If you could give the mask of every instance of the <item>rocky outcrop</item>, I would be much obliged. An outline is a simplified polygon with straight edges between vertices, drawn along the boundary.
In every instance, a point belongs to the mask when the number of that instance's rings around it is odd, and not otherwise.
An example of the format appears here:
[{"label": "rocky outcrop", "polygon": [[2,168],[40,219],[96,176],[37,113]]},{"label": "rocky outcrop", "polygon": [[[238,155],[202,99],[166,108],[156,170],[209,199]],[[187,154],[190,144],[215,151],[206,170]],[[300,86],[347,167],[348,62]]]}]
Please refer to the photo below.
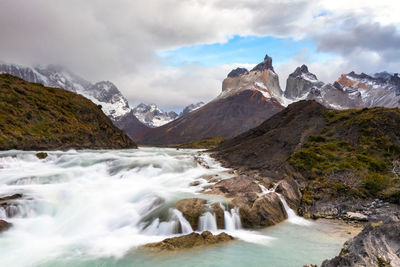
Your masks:
[{"label": "rocky outcrop", "polygon": [[400,266],[400,223],[399,218],[391,218],[382,223],[369,224],[362,232],[352,239],[346,242],[341,250],[340,255],[330,260],[324,261],[321,266],[324,267],[349,266]]},{"label": "rocky outcrop", "polygon": [[195,198],[191,198],[193,199],[183,199],[177,202],[174,207],[180,211],[181,211],[184,216],[192,226],[192,229],[198,229],[198,224],[200,216],[205,212],[207,200],[203,199]]},{"label": "rocky outcrop", "polygon": [[276,193],[269,193],[257,198],[250,206],[248,203],[241,203],[237,201],[233,200],[232,202],[234,205],[239,207],[239,211],[241,219],[242,225],[247,228],[254,228],[258,227],[271,226],[279,223],[287,219],[287,214],[285,210],[281,201]]},{"label": "rocky outcrop", "polygon": [[84,97],[75,93],[60,89],[45,87],[40,84],[30,83],[8,74],[0,74],[0,150],[18,149],[25,150],[46,150],[75,148],[80,149],[109,149],[136,148],[136,144],[121,130],[114,126],[108,117],[102,112],[100,107]]},{"label": "rocky outcrop", "polygon": [[143,249],[156,252],[161,251],[173,251],[192,248],[208,246],[213,245],[224,243],[234,240],[233,237],[225,233],[221,233],[217,235],[213,235],[210,231],[205,231],[200,234],[194,232],[190,234],[166,239],[160,242],[156,243],[152,243],[142,246],[142,250]]},{"label": "rocky outcrop", "polygon": [[230,206],[238,208],[241,220],[242,226],[246,228],[250,228],[274,225],[286,219],[287,215],[282,203],[276,193],[263,194],[259,184],[260,183],[266,184],[264,181],[257,181],[252,177],[244,176],[240,176],[228,179],[225,179],[210,187],[211,191],[206,192],[212,194],[219,194],[228,197]]}]

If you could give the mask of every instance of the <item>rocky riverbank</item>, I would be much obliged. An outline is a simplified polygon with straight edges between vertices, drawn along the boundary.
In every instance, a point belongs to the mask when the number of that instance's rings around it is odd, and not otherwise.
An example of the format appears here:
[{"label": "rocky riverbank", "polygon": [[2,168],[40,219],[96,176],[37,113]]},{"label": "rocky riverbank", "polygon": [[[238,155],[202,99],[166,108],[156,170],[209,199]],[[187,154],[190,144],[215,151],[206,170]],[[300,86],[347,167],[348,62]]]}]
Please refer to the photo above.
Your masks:
[{"label": "rocky riverbank", "polygon": [[[281,194],[295,211],[306,218],[316,219],[320,218],[337,219],[365,225],[369,223],[386,225],[388,220],[397,221],[400,217],[400,182],[399,178],[400,168],[397,159],[400,155],[400,111],[396,109],[379,108],[356,110],[337,111],[329,110],[314,101],[301,101],[291,105],[259,126],[223,143],[212,151],[212,156],[225,166],[234,169],[237,175],[233,178],[221,181],[210,187],[209,193],[219,193],[229,198],[232,203],[238,206],[241,217],[247,227],[267,226],[282,221],[285,217],[273,216],[265,207],[274,206],[274,215],[282,215],[280,203],[267,192],[274,188]],[[353,239],[355,243],[368,233],[374,240],[376,256],[374,262],[382,255],[382,262],[395,262],[399,254],[397,242],[382,242],[392,238],[392,228],[382,226],[374,230],[368,225],[363,232]],[[366,255],[360,246],[350,246],[351,255]],[[356,256],[349,256],[348,262],[357,266]],[[371,261],[365,261],[367,266],[374,266]],[[390,256],[394,250],[397,256]],[[267,216],[261,215],[266,211]]]}]

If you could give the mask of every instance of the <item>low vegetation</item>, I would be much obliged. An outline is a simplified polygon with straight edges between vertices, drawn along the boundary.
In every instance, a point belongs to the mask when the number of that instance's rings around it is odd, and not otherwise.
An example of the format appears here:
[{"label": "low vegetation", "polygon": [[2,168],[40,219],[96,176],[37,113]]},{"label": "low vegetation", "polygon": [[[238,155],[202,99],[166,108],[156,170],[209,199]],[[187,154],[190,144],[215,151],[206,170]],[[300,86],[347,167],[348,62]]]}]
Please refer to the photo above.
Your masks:
[{"label": "low vegetation", "polygon": [[183,148],[202,149],[211,149],[216,147],[221,143],[226,140],[226,138],[220,137],[208,137],[210,138],[205,138],[200,140],[187,143],[183,144],[176,145],[172,145],[171,147],[180,148],[185,149]]},{"label": "low vegetation", "polygon": [[337,111],[329,110],[325,115],[326,125],[319,135],[310,136],[307,143],[299,150],[292,154],[288,162],[310,180],[310,186],[303,191],[303,201],[308,204],[327,193],[332,194],[351,195],[359,197],[375,197],[384,198],[394,202],[400,203],[400,185],[398,172],[399,168],[400,148],[400,109],[373,108],[369,109]]}]

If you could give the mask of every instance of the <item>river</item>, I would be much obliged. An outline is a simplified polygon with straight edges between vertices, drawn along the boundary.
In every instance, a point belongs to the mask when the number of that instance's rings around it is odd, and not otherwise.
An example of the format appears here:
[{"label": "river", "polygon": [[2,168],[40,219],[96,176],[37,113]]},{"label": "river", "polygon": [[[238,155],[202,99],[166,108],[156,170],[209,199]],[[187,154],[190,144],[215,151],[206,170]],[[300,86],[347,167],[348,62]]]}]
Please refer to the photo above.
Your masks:
[{"label": "river", "polygon": [[[276,226],[252,231],[241,229],[240,218],[236,210],[226,208],[223,197],[200,194],[204,186],[211,184],[202,177],[217,175],[228,179],[232,174],[204,153],[197,150],[181,150],[157,148],[141,148],[137,150],[63,151],[51,151],[46,159],[39,161],[34,152],[14,151],[0,151],[0,197],[20,193],[24,198],[15,200],[11,211],[0,208],[0,218],[12,223],[13,227],[0,235],[0,257],[2,266],[191,266],[299,266],[310,263],[319,264],[325,259],[337,255],[343,243],[350,237],[348,227],[326,221],[307,221],[297,216],[286,206],[290,219]],[[136,249],[141,245],[177,235],[179,231],[188,233],[193,230],[180,212],[172,208],[178,200],[192,197],[206,198],[212,202],[220,202],[225,211],[225,229],[216,229],[215,220],[212,213],[206,214],[200,219],[201,228],[215,233],[224,231],[234,236],[239,240],[223,245],[174,253],[148,253]],[[200,184],[193,187],[195,181]]]}]

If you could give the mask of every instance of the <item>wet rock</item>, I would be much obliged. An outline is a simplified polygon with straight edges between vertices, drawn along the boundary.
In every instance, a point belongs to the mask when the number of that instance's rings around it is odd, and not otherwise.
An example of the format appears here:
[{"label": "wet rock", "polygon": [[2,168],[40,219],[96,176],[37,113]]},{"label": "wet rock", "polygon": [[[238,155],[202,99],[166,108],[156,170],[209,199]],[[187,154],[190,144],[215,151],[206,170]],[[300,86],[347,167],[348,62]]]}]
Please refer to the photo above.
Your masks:
[{"label": "wet rock", "polygon": [[218,229],[224,229],[224,210],[221,208],[220,203],[213,203],[212,208],[216,218],[217,226]]},{"label": "wet rock", "polygon": [[180,211],[181,211],[183,215],[188,221],[191,225],[193,230],[194,229],[198,229],[198,226],[199,218],[205,211],[207,201],[204,199],[194,198],[190,198],[192,199],[183,199],[177,202],[174,207]]},{"label": "wet rock", "polygon": [[190,234],[185,235],[166,239],[160,242],[148,244],[143,246],[144,249],[152,251],[172,251],[177,250],[188,249],[192,248],[218,244],[234,240],[233,237],[225,233],[221,233],[217,235],[213,235],[210,231],[205,231],[200,234],[194,232]]},{"label": "wet rock", "polygon": [[250,206],[241,199],[235,199],[233,203],[235,206],[239,207],[239,211],[243,227],[248,228],[252,228],[262,226],[269,226],[274,225],[283,221],[287,218],[287,214],[281,201],[276,193],[270,193],[260,197],[254,201],[254,203]]},{"label": "wet rock", "polygon": [[17,200],[23,197],[23,195],[18,193],[16,194],[10,195],[8,196],[0,197],[0,208],[4,209],[5,213],[6,213],[7,217],[14,217],[18,212],[18,206],[17,208],[18,203],[15,203],[15,200]]},{"label": "wet rock", "polygon": [[36,153],[36,157],[39,159],[43,159],[47,158],[48,154],[44,152],[38,152],[40,153]]},{"label": "wet rock", "polygon": [[280,193],[285,199],[292,208],[297,209],[297,208],[300,204],[302,195],[296,182],[292,179],[288,178],[279,183],[278,187],[276,188],[276,192]]},{"label": "wet rock", "polygon": [[201,182],[199,181],[192,181],[194,182],[190,183],[190,186],[197,186],[201,184]]},{"label": "wet rock", "polygon": [[0,205],[3,204],[8,201],[22,198],[23,195],[19,193],[15,194],[3,197],[0,197]]},{"label": "wet rock", "polygon": [[0,233],[5,231],[9,229],[12,225],[12,224],[6,221],[2,220],[0,220]]},{"label": "wet rock", "polygon": [[227,197],[244,197],[250,201],[254,201],[257,197],[257,193],[261,193],[261,190],[258,184],[252,178],[244,176],[240,176],[234,178],[222,180],[215,185],[210,193],[217,194],[221,194]]},{"label": "wet rock", "polygon": [[345,243],[340,253],[340,255],[330,260],[326,260],[322,263],[322,267],[351,266],[400,266],[400,220],[397,218],[389,218],[383,224],[382,222],[368,225],[362,232],[352,239]]}]

